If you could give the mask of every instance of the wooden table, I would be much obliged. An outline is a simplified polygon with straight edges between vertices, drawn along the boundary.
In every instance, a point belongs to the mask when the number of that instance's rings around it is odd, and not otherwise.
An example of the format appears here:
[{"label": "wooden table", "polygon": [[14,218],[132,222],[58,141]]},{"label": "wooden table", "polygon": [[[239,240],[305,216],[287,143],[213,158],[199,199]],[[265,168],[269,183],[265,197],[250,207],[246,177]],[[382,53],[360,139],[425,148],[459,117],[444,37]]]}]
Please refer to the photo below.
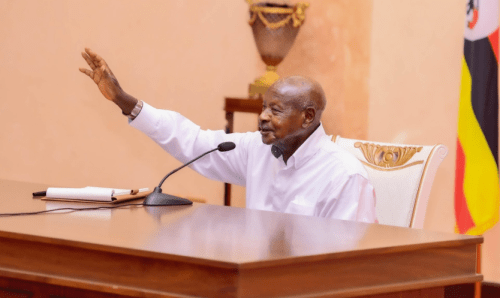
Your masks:
[{"label": "wooden table", "polygon": [[[481,281],[483,276],[476,274],[476,247],[484,238],[352,222],[195,203],[191,206],[163,207],[125,207],[121,209],[77,212],[18,217],[0,217],[0,296],[17,291],[18,296],[49,297],[119,297],[125,296],[148,297],[276,297],[289,296],[312,297],[425,297],[443,297],[443,286]],[[42,185],[0,180],[0,212],[28,212],[82,204],[47,202],[32,198],[31,193],[46,188]]]}]

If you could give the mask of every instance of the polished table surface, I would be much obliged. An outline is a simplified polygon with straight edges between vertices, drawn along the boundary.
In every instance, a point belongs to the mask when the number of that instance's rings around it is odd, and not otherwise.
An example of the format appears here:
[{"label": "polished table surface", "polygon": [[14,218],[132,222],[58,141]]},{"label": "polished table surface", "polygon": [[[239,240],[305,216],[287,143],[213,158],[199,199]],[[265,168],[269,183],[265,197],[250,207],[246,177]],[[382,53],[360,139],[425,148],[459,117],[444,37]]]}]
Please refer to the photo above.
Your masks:
[{"label": "polished table surface", "polygon": [[[193,206],[155,207],[132,206],[109,210],[66,212],[30,216],[0,217],[0,277],[121,295],[158,297],[199,296],[224,297],[268,297],[288,295],[335,296],[374,295],[382,293],[443,286],[453,284],[480,281],[483,277],[475,273],[476,246],[483,241],[483,237],[476,237],[304,216],[194,203]],[[30,193],[46,189],[44,185],[0,180],[0,213],[26,212],[67,207],[97,206],[95,204],[69,203],[33,199]]]}]

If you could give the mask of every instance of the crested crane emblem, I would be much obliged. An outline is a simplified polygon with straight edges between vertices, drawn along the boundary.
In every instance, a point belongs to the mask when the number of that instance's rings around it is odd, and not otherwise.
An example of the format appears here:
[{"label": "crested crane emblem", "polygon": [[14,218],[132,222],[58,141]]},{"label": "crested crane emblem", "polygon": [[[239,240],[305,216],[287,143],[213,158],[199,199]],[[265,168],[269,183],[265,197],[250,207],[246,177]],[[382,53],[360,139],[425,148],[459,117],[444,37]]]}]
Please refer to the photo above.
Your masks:
[{"label": "crested crane emblem", "polygon": [[467,27],[472,30],[476,25],[478,21],[479,17],[479,0],[469,0],[467,6],[466,14],[467,22]]}]

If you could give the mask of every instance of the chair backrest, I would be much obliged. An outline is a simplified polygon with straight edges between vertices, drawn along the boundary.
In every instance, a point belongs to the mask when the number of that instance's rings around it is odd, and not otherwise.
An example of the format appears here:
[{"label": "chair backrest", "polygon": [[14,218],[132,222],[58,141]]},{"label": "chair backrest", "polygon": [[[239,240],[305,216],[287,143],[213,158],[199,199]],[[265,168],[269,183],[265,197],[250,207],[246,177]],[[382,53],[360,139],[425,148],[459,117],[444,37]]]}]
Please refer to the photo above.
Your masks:
[{"label": "chair backrest", "polygon": [[416,228],[423,228],[426,210],[431,188],[437,169],[448,153],[447,147],[440,144],[432,146],[393,144],[350,139],[334,136],[331,140],[354,155],[362,162],[366,169],[376,193],[376,212],[379,223],[389,225]]}]

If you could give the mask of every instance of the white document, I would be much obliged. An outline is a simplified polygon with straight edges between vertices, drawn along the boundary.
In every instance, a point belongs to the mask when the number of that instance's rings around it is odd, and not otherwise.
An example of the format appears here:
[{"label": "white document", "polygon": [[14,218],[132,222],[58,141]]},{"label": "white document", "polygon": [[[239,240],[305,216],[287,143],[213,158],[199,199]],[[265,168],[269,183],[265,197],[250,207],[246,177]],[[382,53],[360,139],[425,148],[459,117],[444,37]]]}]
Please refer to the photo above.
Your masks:
[{"label": "white document", "polygon": [[[112,201],[112,198],[116,196],[123,195],[131,194],[132,189],[116,189],[112,188],[92,187],[86,187],[82,188],[48,188],[46,193],[46,197],[49,198],[68,199],[83,200],[104,201],[108,202]],[[139,193],[150,190],[147,188],[142,188],[144,189],[139,189]]]}]

